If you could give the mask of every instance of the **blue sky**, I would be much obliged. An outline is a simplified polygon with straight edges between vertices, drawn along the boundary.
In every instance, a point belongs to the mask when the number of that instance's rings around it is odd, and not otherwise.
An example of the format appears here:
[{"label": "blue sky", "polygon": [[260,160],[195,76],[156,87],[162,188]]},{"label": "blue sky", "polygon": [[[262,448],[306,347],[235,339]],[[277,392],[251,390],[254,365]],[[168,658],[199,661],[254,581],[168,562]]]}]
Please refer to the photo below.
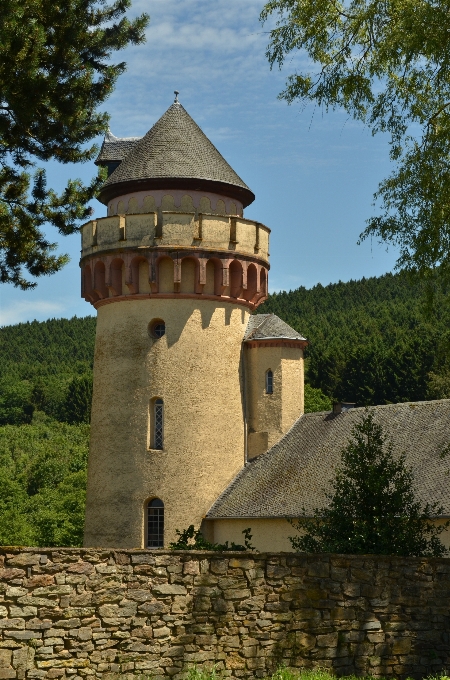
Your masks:
[{"label": "blue sky", "polygon": [[[111,116],[111,131],[118,136],[143,135],[173,102],[173,90],[180,90],[180,101],[232,166],[256,194],[256,201],[244,211],[246,217],[263,222],[272,229],[270,287],[272,291],[379,275],[392,270],[395,263],[395,251],[375,242],[356,243],[368,217],[373,214],[372,196],[378,184],[390,171],[387,140],[381,136],[373,138],[368,130],[341,111],[327,113],[311,106],[290,105],[276,99],[288,74],[308,65],[303,55],[295,53],[282,70],[270,70],[265,54],[268,26],[261,27],[258,19],[263,1],[254,0],[135,0],[131,14],[147,11],[151,16],[146,45],[131,48],[118,55],[129,65],[105,107]],[[7,284],[0,287],[1,324],[6,325],[28,320],[91,315],[96,311],[79,297],[79,235],[60,237],[49,229],[48,235],[59,244],[59,251],[69,253],[72,262],[58,274],[40,279],[35,290],[24,293]],[[81,166],[50,165],[48,169],[49,185],[60,191],[68,177],[80,177],[87,181],[96,170],[92,162]],[[105,216],[105,207],[95,201],[96,217]]]}]

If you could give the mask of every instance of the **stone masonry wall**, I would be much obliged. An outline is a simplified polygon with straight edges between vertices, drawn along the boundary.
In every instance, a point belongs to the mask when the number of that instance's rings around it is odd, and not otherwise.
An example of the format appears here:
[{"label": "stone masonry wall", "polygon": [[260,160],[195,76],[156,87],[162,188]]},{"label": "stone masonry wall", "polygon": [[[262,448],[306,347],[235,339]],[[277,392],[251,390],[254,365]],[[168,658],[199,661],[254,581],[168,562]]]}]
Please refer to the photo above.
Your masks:
[{"label": "stone masonry wall", "polygon": [[245,678],[266,676],[281,663],[293,667],[328,667],[338,674],[357,673],[398,677],[409,675],[420,677],[450,666],[450,560],[320,555],[229,553],[176,553],[164,551],[71,549],[24,549],[0,548],[0,679],[63,678],[70,680],[104,680],[172,677],[176,680],[189,665],[217,664],[224,675]]}]

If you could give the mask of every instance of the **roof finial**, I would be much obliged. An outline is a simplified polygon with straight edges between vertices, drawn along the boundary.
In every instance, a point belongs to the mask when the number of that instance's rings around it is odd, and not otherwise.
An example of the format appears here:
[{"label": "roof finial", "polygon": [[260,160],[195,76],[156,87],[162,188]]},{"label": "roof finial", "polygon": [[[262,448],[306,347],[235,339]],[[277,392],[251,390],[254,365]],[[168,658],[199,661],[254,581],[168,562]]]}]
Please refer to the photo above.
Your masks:
[{"label": "roof finial", "polygon": [[175,97],[174,103],[179,103],[178,100],[179,91],[174,90],[176,91],[174,91]]}]

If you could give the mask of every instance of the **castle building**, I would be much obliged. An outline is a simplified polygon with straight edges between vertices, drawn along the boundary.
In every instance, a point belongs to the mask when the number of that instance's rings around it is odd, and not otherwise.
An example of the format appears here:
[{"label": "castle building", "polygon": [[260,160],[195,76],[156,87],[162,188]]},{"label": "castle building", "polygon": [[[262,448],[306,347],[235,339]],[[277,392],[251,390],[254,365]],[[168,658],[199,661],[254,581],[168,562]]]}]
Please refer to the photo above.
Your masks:
[{"label": "castle building", "polygon": [[82,295],[97,309],[97,322],[85,534],[85,546],[124,547],[164,547],[176,538],[176,530],[201,523],[210,507],[247,462],[269,448],[283,436],[303,412],[303,353],[307,340],[274,315],[250,316],[267,295],[269,263],[269,229],[261,223],[245,219],[242,212],[254,199],[254,195],[176,100],[144,137],[122,139],[107,135],[96,163],[107,167],[109,175],[98,197],[107,207],[107,217],[89,222],[82,227]]},{"label": "castle building", "polygon": [[[323,506],[341,452],[363,410],[304,414],[304,337],[273,314],[256,314],[255,309],[267,298],[270,230],[260,222],[244,219],[244,210],[256,197],[215,148],[177,99],[142,139],[106,136],[97,163],[109,171],[98,198],[107,206],[107,216],[82,226],[82,296],[98,310],[84,545],[88,547],[161,548],[176,540],[176,532],[194,523],[210,541],[243,543],[242,531],[249,527],[258,550],[291,550],[289,537],[294,531],[286,519]],[[424,502],[436,501],[444,507],[436,522],[449,518],[448,463],[441,454],[448,446],[450,400],[372,407],[397,452],[405,452],[416,477],[418,497]]]}]

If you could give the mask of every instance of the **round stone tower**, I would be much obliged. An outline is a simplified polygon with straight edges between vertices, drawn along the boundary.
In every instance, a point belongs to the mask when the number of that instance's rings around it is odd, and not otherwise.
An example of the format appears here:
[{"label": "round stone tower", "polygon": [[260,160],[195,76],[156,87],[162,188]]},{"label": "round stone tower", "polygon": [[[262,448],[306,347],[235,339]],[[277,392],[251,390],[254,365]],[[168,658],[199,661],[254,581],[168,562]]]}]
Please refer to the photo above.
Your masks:
[{"label": "round stone tower", "polygon": [[267,295],[269,228],[243,217],[243,210],[255,197],[215,148],[177,100],[143,138],[118,138],[107,134],[97,163],[106,166],[110,174],[99,195],[108,208],[107,217],[89,222],[82,227],[82,295],[98,310],[85,531],[85,545],[103,547],[165,547],[176,538],[175,530],[199,524],[214,501],[244,464],[246,453],[246,407],[243,341],[250,313]]}]

